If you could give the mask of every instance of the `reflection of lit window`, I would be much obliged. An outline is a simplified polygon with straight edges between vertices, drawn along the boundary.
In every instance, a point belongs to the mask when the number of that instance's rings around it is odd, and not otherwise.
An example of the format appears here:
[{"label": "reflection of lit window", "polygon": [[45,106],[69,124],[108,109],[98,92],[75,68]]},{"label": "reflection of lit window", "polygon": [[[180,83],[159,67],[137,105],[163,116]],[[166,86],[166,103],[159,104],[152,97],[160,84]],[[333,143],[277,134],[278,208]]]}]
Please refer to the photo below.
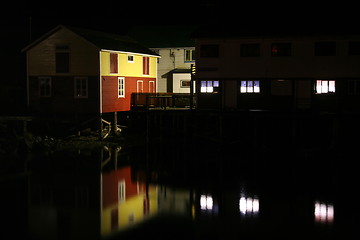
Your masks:
[{"label": "reflection of lit window", "polygon": [[203,93],[215,93],[219,91],[219,81],[201,81],[201,87],[200,91]]},{"label": "reflection of lit window", "polygon": [[334,93],[335,91],[335,80],[317,80],[316,83],[316,93],[319,94],[330,93]]},{"label": "reflection of lit window", "polygon": [[241,196],[239,202],[239,209],[241,214],[244,215],[250,215],[257,214],[259,211],[259,200],[256,196],[252,198],[253,197],[249,197]]},{"label": "reflection of lit window", "polygon": [[314,212],[315,218],[315,222],[324,223],[332,223],[334,219],[334,206],[331,204],[322,203],[318,201],[316,201],[315,204]]},{"label": "reflection of lit window", "polygon": [[250,80],[248,81],[241,81],[240,92],[243,93],[260,93],[260,81],[254,81]]},{"label": "reflection of lit window", "polygon": [[126,196],[125,187],[125,181],[123,180],[124,181],[119,181],[118,184],[118,197],[119,201],[124,201]]},{"label": "reflection of lit window", "polygon": [[213,208],[213,200],[211,196],[209,195],[201,195],[200,200],[200,208],[203,210],[212,210]]}]

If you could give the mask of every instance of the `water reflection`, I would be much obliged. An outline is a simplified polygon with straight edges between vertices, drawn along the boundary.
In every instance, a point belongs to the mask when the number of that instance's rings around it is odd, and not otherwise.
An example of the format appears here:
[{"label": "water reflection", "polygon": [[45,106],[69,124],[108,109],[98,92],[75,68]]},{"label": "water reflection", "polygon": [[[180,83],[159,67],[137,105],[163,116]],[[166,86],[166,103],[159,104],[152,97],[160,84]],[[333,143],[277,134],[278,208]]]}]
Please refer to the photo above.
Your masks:
[{"label": "water reflection", "polygon": [[320,223],[330,224],[333,223],[334,219],[334,208],[333,204],[329,203],[322,202],[318,201],[315,201],[314,208],[314,210],[315,222]]},{"label": "water reflection", "polygon": [[[245,165],[225,159],[222,163],[213,160],[204,164],[201,159],[197,162],[191,162],[187,150],[182,152],[187,167],[182,167],[181,159],[174,161],[157,148],[147,148],[146,154],[136,149],[130,151],[121,147],[113,148],[105,148],[76,151],[69,153],[63,152],[45,157],[35,157],[29,164],[32,174],[27,177],[27,203],[25,216],[28,220],[27,227],[30,236],[36,239],[119,239],[160,235],[166,232],[181,237],[185,235],[197,238],[216,237],[234,234],[235,238],[245,236],[256,239],[264,237],[285,236],[289,233],[299,232],[301,237],[322,236],[333,238],[344,235],[350,237],[355,230],[352,219],[354,212],[348,211],[349,205],[340,197],[350,189],[342,190],[341,181],[324,181],[317,171],[313,177],[302,170],[303,174],[299,174],[301,168],[296,169],[297,175],[279,175],[282,171],[276,170],[277,176],[270,176],[274,169],[269,169],[269,162],[262,162],[260,157],[248,172],[238,170]],[[168,153],[172,151],[170,147],[163,150]],[[201,154],[194,152],[194,156]],[[279,167],[279,163],[273,165]]]},{"label": "water reflection", "polygon": [[152,216],[158,212],[158,201],[157,186],[150,186],[145,183],[142,183],[138,181],[133,181],[131,177],[131,166],[123,166],[121,168],[106,172],[101,173],[101,213],[101,235],[104,236],[120,231],[124,230],[141,222]]}]

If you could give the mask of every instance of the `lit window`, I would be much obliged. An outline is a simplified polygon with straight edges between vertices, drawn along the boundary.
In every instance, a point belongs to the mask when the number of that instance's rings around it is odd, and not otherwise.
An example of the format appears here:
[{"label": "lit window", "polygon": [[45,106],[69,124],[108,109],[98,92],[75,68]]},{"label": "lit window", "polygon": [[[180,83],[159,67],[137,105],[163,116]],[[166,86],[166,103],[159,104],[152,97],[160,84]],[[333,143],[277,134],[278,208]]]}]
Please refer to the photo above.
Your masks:
[{"label": "lit window", "polygon": [[260,93],[260,81],[256,80],[256,81],[249,80],[247,81],[241,81],[240,90],[241,93]]},{"label": "lit window", "polygon": [[219,81],[201,81],[201,90],[200,88],[201,93],[215,93],[219,92]]},{"label": "lit window", "polygon": [[119,77],[118,80],[118,98],[124,98],[125,96],[125,81],[124,77]]},{"label": "lit window", "polygon": [[316,83],[316,89],[315,89],[317,94],[332,93],[336,92],[335,91],[335,80],[317,80]]},{"label": "lit window", "polygon": [[324,223],[332,223],[334,220],[334,208],[333,204],[328,204],[317,201],[316,200],[314,210],[315,222]]}]

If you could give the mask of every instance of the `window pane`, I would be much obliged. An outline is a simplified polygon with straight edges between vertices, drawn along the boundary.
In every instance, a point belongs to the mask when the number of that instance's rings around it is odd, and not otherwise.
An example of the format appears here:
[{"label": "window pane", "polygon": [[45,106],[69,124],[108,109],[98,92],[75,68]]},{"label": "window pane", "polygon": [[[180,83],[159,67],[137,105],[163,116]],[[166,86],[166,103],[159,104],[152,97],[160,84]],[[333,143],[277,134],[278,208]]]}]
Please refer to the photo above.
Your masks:
[{"label": "window pane", "polygon": [[240,90],[241,93],[246,93],[246,81],[241,81]]},{"label": "window pane", "polygon": [[201,92],[206,92],[206,81],[201,81]]},{"label": "window pane", "polygon": [[333,80],[329,81],[329,92],[335,92],[335,82],[336,81]]},{"label": "window pane", "polygon": [[253,92],[253,81],[247,81],[247,92]]},{"label": "window pane", "polygon": [[328,91],[328,81],[322,81],[321,89],[321,93],[327,93]]},{"label": "window pane", "polygon": [[259,93],[260,92],[260,88],[259,81],[254,81],[254,91],[255,93]]},{"label": "window pane", "polygon": [[323,82],[321,80],[317,80],[316,85],[316,93],[321,93],[321,88],[322,90],[321,86],[321,82]]}]

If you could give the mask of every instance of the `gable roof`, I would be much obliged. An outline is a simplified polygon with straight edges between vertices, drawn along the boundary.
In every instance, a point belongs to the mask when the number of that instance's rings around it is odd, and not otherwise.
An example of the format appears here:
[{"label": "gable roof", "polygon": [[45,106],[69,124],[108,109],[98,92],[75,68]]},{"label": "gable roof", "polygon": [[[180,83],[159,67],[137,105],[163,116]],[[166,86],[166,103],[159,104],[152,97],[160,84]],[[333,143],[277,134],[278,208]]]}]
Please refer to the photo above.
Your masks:
[{"label": "gable roof", "polygon": [[53,29],[36,40],[21,51],[26,51],[30,49],[54,33],[62,29],[66,29],[70,31],[79,36],[101,50],[120,51],[133,53],[137,53],[155,56],[159,56],[159,55],[128,36],[102,32],[93,30],[74,27],[59,25]]}]

